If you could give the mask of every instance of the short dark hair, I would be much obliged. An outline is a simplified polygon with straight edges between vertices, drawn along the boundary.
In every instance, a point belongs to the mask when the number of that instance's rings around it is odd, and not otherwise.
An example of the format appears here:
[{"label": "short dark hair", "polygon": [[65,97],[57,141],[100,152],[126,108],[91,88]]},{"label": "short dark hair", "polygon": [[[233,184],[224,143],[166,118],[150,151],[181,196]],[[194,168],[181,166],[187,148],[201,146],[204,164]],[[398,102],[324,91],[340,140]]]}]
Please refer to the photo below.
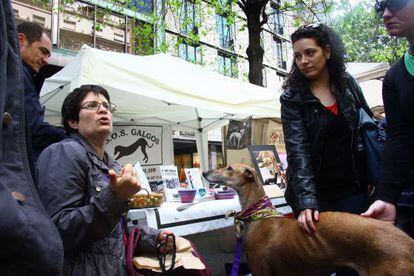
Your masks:
[{"label": "short dark hair", "polygon": [[31,22],[23,22],[17,26],[17,33],[21,33],[25,35],[28,42],[28,44],[32,44],[33,42],[40,41],[42,36],[45,32],[43,28],[38,24]]},{"label": "short dark hair", "polygon": [[[344,91],[345,83],[345,71],[346,71],[344,58],[345,56],[345,52],[343,44],[340,38],[336,32],[324,24],[309,24],[311,25],[306,25],[299,28],[291,35],[292,46],[297,41],[306,38],[310,38],[314,39],[317,45],[323,49],[330,48],[331,52],[330,58],[327,61],[328,70],[330,77],[331,83],[338,88],[340,92]],[[308,86],[309,80],[301,73],[294,60],[289,74],[283,86],[284,89],[290,87],[298,89],[303,91],[306,86]]]},{"label": "short dark hair", "polygon": [[110,103],[110,98],[108,93],[106,89],[98,85],[83,85],[75,89],[67,95],[63,103],[61,111],[62,117],[62,124],[67,134],[79,132],[75,129],[74,129],[69,125],[68,121],[74,121],[79,122],[79,113],[81,108],[81,104],[85,97],[91,92],[97,95],[103,95]]}]

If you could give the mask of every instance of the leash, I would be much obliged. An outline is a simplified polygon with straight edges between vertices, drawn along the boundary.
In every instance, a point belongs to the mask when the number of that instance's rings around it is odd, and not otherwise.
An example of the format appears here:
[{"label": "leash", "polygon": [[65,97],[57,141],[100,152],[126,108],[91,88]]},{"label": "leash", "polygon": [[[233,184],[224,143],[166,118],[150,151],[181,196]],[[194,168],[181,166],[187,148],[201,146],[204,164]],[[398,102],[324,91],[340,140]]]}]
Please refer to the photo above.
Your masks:
[{"label": "leash", "polygon": [[243,223],[246,221],[255,221],[266,218],[279,217],[286,217],[279,213],[276,209],[272,204],[268,196],[264,196],[257,201],[252,204],[247,208],[243,211],[237,212],[233,210],[226,213],[225,217],[228,218],[231,216],[234,216],[234,222],[236,233],[236,250],[231,273],[231,276],[237,276],[240,264],[241,254],[242,256],[242,239]]}]

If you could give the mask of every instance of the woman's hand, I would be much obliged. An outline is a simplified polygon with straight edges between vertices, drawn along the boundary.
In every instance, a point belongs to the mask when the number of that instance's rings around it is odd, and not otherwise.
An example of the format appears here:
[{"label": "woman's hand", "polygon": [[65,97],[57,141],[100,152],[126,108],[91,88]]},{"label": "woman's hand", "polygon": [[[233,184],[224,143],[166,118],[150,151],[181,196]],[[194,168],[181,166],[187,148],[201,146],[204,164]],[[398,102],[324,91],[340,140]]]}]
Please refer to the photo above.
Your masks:
[{"label": "woman's hand", "polygon": [[310,234],[312,234],[317,231],[316,230],[316,224],[319,220],[319,210],[306,209],[301,211],[298,217],[298,220],[300,228],[304,231]]},{"label": "woman's hand", "polygon": [[[164,248],[165,238],[168,234],[174,234],[170,231],[168,230],[164,230],[160,232],[157,239],[157,246],[160,246],[160,253],[163,254],[164,254],[165,246]],[[169,235],[167,242],[167,252],[171,252],[173,245],[173,238],[170,236]]]},{"label": "woman's hand", "polygon": [[120,199],[125,201],[136,193],[141,190],[141,185],[136,175],[136,172],[134,168],[131,164],[127,164],[121,171],[119,176],[117,176],[115,171],[109,169],[110,187]]},{"label": "woman's hand", "polygon": [[376,200],[369,208],[366,212],[362,213],[361,216],[365,217],[369,217],[381,220],[392,223],[395,223],[396,217],[396,209],[395,205],[381,200]]}]

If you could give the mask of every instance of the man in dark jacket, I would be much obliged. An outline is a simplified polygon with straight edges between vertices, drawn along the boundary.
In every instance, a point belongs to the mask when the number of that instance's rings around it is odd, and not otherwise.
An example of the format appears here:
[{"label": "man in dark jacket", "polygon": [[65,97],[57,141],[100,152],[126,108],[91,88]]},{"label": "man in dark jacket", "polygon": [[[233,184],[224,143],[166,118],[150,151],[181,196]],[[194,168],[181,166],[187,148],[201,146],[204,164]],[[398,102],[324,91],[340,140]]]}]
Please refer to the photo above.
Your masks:
[{"label": "man in dark jacket", "polygon": [[42,150],[51,144],[60,141],[66,137],[63,129],[52,126],[44,121],[44,110],[39,101],[39,92],[36,88],[35,84],[35,80],[38,76],[39,71],[43,66],[47,65],[51,54],[52,46],[50,39],[44,31],[41,26],[31,22],[23,22],[18,27],[18,38],[20,49],[20,53],[23,63],[23,71],[24,89],[26,116],[31,134],[31,142],[33,154],[33,161],[36,161]]},{"label": "man in dark jacket", "polygon": [[21,79],[21,62],[19,56],[16,30],[13,11],[9,0],[0,1],[0,121],[2,125],[0,129],[0,269],[0,275],[60,275],[63,259],[63,246],[58,232],[46,213],[39,199],[30,176],[29,167],[27,160],[26,141],[24,123],[23,86]]}]

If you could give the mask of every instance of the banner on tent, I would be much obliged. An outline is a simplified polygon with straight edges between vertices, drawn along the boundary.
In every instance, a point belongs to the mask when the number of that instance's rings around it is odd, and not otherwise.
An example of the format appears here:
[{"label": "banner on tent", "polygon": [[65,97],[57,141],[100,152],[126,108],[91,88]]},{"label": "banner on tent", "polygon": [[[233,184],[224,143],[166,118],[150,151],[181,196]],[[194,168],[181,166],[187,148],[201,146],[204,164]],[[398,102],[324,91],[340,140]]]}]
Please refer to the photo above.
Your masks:
[{"label": "banner on tent", "polygon": [[122,165],[125,165],[129,163],[133,164],[140,163],[145,173],[148,169],[151,173],[153,170],[146,166],[155,167],[163,164],[162,145],[163,126],[135,125],[115,125],[111,134],[106,141],[105,149],[112,157]]}]

